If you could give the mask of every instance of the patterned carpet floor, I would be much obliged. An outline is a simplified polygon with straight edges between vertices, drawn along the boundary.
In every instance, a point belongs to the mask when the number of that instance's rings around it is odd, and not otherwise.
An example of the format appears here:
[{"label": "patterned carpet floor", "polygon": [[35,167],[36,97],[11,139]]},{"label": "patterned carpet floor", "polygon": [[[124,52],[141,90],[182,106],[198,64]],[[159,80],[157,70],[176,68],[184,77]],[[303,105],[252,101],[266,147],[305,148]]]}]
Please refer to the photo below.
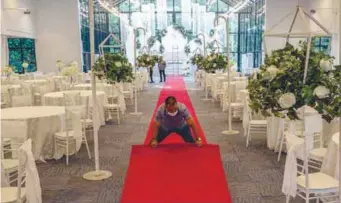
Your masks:
[{"label": "patterned carpet floor", "polygon": [[[86,181],[81,177],[85,173],[94,170],[94,159],[89,160],[84,145],[76,155],[70,156],[70,162],[68,167],[65,163],[65,158],[56,161],[51,159],[47,164],[41,163],[37,164],[42,188],[43,202],[46,203],[119,203],[126,173],[128,167],[131,147],[134,144],[142,144],[145,138],[151,116],[155,107],[162,84],[153,84],[145,91],[141,95],[139,99],[139,111],[143,112],[143,116],[135,117],[127,114],[121,124],[110,123],[100,128],[99,137],[100,169],[112,171],[113,175],[110,179],[96,182]],[[285,159],[285,155],[283,155],[280,162],[277,162],[277,154],[267,148],[265,136],[255,136],[247,149],[245,146],[245,138],[243,134],[240,122],[233,122],[233,127],[239,129],[241,134],[230,136],[222,135],[221,131],[227,128],[227,121],[226,116],[216,104],[215,108],[212,103],[200,101],[200,98],[204,96],[203,91],[197,91],[195,84],[189,82],[187,85],[188,91],[197,114],[198,118],[205,133],[208,143],[219,144],[223,163],[230,190],[234,203],[280,203],[285,202],[285,198],[281,191]],[[88,135],[90,148],[93,156],[93,143],[92,134]],[[299,203],[304,201],[297,198],[290,203]],[[127,108],[129,112],[133,112],[133,105]]]}]

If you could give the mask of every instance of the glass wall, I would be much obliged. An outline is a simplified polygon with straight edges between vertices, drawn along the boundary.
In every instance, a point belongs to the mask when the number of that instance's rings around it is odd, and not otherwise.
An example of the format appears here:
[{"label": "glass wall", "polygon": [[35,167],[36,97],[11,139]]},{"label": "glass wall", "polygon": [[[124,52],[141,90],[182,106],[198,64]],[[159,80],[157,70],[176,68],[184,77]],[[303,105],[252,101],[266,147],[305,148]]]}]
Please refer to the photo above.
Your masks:
[{"label": "glass wall", "polygon": [[323,52],[327,54],[330,54],[331,50],[330,44],[331,42],[331,37],[317,37],[313,39],[314,46],[314,50],[318,52],[322,51]]},{"label": "glass wall", "polygon": [[33,72],[37,70],[36,62],[35,45],[35,41],[34,39],[24,38],[8,38],[9,59],[9,65],[13,67],[14,67],[14,72],[19,73],[24,73],[22,66],[23,62],[27,62],[29,65],[26,70],[26,72]]},{"label": "glass wall", "polygon": [[[95,0],[94,3],[94,28],[95,34],[94,32],[95,38],[95,54],[99,54],[99,45],[111,32],[119,39],[121,38],[120,27],[120,21],[118,17],[110,13],[106,10],[101,7]],[[80,4],[80,14],[81,34],[83,54],[83,71],[86,72],[90,69],[90,47],[89,24],[88,0],[79,0]],[[111,47],[106,49],[105,51],[116,52],[120,52],[120,47],[117,41],[111,38],[107,41],[106,45],[114,45]]]},{"label": "glass wall", "polygon": [[[214,1],[202,0],[127,0],[115,6],[129,21],[132,26],[133,13],[143,13],[142,4],[153,4],[155,8],[155,29],[153,33],[160,33],[165,27],[162,26],[164,21],[167,26],[174,25],[183,27],[186,32],[187,39],[191,40],[197,33],[205,31],[208,35],[213,26],[213,20],[215,15],[225,13],[234,6],[227,3],[233,1],[218,0]],[[265,0],[255,0],[253,4],[245,8],[230,16],[229,20],[230,30],[230,57],[236,64],[239,71],[246,68],[255,68],[259,67],[262,61],[262,36],[264,24],[264,6]],[[121,38],[120,23],[120,19],[110,14],[96,3],[95,6],[95,37],[96,53],[98,53],[98,44],[111,32]],[[90,64],[89,55],[89,39],[88,4],[88,0],[80,0],[81,27],[83,44],[84,70],[88,69]],[[161,4],[165,5],[165,10],[161,12],[158,8]],[[119,51],[119,46],[115,49],[110,49],[110,51]],[[219,39],[225,47],[226,41]],[[110,44],[116,44],[113,40]]]}]

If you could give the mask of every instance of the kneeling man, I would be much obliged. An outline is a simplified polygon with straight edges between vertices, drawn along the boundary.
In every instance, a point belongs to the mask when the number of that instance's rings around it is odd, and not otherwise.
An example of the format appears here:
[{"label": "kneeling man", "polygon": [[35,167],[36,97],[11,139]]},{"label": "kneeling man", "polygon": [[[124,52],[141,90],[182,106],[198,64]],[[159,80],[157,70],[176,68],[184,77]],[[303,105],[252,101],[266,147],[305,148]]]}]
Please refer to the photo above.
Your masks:
[{"label": "kneeling man", "polygon": [[[182,137],[185,142],[190,143],[195,143],[199,146],[201,146],[202,142],[198,134],[198,129],[187,108],[184,104],[178,102],[174,96],[170,96],[166,98],[166,99],[164,104],[160,105],[156,113],[155,122],[153,126],[152,137],[150,144],[153,147],[155,147],[161,142],[170,134],[174,132],[178,134]],[[192,127],[195,137],[195,141],[192,136],[191,129]]]}]

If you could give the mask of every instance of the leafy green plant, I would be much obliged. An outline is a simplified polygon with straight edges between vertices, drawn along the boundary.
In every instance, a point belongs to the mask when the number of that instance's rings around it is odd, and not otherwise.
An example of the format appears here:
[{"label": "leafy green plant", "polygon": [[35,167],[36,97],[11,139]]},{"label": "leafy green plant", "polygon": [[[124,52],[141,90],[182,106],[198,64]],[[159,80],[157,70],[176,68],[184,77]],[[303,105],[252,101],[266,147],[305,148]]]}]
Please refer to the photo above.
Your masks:
[{"label": "leafy green plant", "polygon": [[224,69],[227,67],[228,63],[228,61],[225,55],[218,53],[212,53],[205,57],[201,63],[201,67],[207,72],[215,72],[215,71],[220,69]]},{"label": "leafy green plant", "polygon": [[147,43],[149,48],[153,47],[156,42],[156,38],[153,36],[152,36],[148,38]]},{"label": "leafy green plant", "polygon": [[161,54],[163,54],[165,50],[165,48],[161,43],[159,50]]},{"label": "leafy green plant", "polygon": [[185,44],[184,50],[187,56],[188,55],[189,55],[191,51],[190,48],[191,47],[187,44],[186,46]]},{"label": "leafy green plant", "polygon": [[260,112],[265,116],[287,117],[292,120],[301,119],[300,108],[306,105],[316,109],[328,123],[334,118],[341,115],[341,90],[340,86],[341,76],[341,67],[337,66],[333,69],[333,58],[325,53],[311,51],[309,61],[306,83],[303,83],[305,59],[306,59],[307,46],[307,42],[301,42],[297,49],[288,43],[284,48],[273,51],[271,56],[265,56],[265,63],[260,69],[260,73],[255,77],[250,77],[248,87],[250,95],[250,108],[256,112]]},{"label": "leafy green plant", "polygon": [[99,57],[96,61],[92,68],[92,70],[99,79],[107,79],[108,82],[113,83],[126,82],[130,82],[134,79],[133,72],[133,67],[131,63],[130,64],[126,56],[120,53],[106,53],[103,57]]},{"label": "leafy green plant", "polygon": [[138,67],[142,67],[153,68],[158,61],[159,59],[159,57],[155,55],[143,54],[137,57],[137,65]]},{"label": "leafy green plant", "polygon": [[201,70],[201,64],[204,59],[203,55],[199,54],[195,54],[193,57],[192,55],[191,62],[193,65],[197,65],[199,70],[200,68]]}]

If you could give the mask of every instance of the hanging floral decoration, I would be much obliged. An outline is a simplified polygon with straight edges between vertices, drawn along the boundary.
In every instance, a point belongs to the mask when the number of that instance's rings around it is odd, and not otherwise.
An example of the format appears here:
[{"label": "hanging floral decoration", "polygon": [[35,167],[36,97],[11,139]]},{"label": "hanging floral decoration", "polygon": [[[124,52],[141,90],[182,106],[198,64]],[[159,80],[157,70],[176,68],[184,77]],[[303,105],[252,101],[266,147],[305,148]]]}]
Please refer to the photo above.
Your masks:
[{"label": "hanging floral decoration", "polygon": [[136,49],[140,49],[141,48],[141,44],[140,40],[137,40],[136,45]]},{"label": "hanging floral decoration", "polygon": [[197,38],[193,41],[197,44],[202,45],[202,40],[198,38]]},{"label": "hanging floral decoration", "polygon": [[99,57],[95,63],[92,68],[92,70],[96,76],[100,79],[105,79],[110,83],[128,82],[132,82],[134,78],[133,73],[133,67],[131,63],[130,64],[126,56],[120,53],[107,53],[103,56]]},{"label": "hanging floral decoration", "polygon": [[191,53],[190,47],[187,43],[187,45],[185,45],[184,50],[187,56]]},{"label": "hanging floral decoration", "polygon": [[161,29],[160,35],[161,33],[161,37],[165,37],[167,34],[167,29],[163,29],[162,31]]},{"label": "hanging floral decoration", "polygon": [[153,47],[156,42],[156,38],[153,36],[152,36],[148,38],[147,43],[149,48]]},{"label": "hanging floral decoration", "polygon": [[341,115],[341,66],[333,66],[333,58],[325,53],[311,51],[309,61],[306,83],[303,83],[304,71],[307,48],[307,42],[300,42],[300,46],[296,48],[288,43],[285,48],[276,50],[272,52],[271,56],[266,56],[264,65],[260,68],[260,72],[254,77],[250,77],[248,87],[250,95],[250,108],[256,112],[260,112],[265,116],[287,117],[292,120],[301,119],[300,112],[303,106],[307,105],[317,110],[327,122],[328,122]]},{"label": "hanging floral decoration", "polygon": [[188,37],[187,36],[187,33],[184,27],[182,26],[173,26],[173,28],[181,33],[184,38]]},{"label": "hanging floral decoration", "polygon": [[209,36],[212,37],[215,35],[215,29],[211,29],[209,33]]},{"label": "hanging floral decoration", "polygon": [[161,54],[163,54],[165,50],[165,48],[161,43],[159,50]]}]

